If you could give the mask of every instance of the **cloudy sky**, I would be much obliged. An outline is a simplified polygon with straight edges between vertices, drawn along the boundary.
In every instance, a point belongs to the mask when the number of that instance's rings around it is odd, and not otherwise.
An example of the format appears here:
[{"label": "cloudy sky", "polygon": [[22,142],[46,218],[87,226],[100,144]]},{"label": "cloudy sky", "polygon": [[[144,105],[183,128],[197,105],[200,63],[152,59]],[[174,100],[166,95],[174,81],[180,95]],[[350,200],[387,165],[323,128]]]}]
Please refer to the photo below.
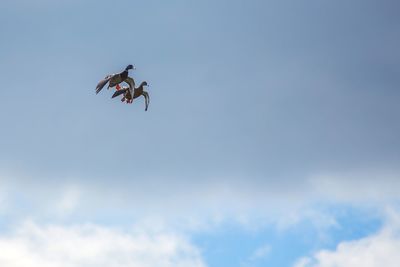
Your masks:
[{"label": "cloudy sky", "polygon": [[[3,85],[0,94],[0,267],[256,267],[263,266],[298,267],[398,267],[400,240],[400,34],[399,2],[394,0],[299,0],[234,0],[174,1],[4,0],[0,2],[0,74]],[[111,98],[112,92],[105,90],[95,96],[95,86],[106,74],[119,72],[132,63],[137,69],[131,72],[137,83],[146,80],[151,100],[149,110],[144,112],[144,98],[139,98],[130,106]]]}]

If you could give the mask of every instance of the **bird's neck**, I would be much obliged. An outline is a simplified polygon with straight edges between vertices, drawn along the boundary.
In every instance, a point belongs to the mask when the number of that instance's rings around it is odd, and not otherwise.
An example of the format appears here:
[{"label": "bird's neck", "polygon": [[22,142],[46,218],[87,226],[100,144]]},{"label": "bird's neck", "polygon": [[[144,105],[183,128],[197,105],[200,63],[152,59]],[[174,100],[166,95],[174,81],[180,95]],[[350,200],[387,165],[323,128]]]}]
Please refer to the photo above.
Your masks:
[{"label": "bird's neck", "polygon": [[128,71],[126,70],[121,73],[121,77],[123,80],[127,78],[128,76]]}]

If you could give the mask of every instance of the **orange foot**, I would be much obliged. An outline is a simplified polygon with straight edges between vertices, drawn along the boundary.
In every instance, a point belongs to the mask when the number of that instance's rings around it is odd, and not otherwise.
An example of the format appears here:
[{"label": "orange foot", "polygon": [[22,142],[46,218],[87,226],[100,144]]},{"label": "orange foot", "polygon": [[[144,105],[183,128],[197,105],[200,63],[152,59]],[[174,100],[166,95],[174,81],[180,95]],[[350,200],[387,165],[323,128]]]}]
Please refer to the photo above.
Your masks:
[{"label": "orange foot", "polygon": [[121,88],[118,83],[116,86],[116,89],[117,91],[121,89]]}]

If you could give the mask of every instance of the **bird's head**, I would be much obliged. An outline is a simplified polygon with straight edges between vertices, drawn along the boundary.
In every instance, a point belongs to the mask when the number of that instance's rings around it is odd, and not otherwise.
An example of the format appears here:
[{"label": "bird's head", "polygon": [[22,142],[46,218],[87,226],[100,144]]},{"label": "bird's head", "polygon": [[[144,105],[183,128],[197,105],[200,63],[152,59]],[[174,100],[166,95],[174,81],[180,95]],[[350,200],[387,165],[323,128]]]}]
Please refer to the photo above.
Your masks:
[{"label": "bird's head", "polygon": [[145,81],[143,81],[141,85],[142,86],[149,86],[147,82]]},{"label": "bird's head", "polygon": [[135,67],[134,66],[130,64],[131,65],[129,65],[124,69],[127,71],[131,69],[135,69]]}]

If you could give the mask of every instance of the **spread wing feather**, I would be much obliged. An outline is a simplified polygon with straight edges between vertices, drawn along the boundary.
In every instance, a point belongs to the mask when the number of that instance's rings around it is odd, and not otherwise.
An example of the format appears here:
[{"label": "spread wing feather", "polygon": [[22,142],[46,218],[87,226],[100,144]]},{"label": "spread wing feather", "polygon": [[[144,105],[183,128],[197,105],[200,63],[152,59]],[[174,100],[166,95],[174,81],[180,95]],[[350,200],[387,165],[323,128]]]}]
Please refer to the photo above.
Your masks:
[{"label": "spread wing feather", "polygon": [[135,83],[134,79],[128,76],[125,80],[125,81],[129,86],[131,89],[132,90],[136,89],[135,88]]},{"label": "spread wing feather", "polygon": [[110,80],[113,76],[114,75],[108,75],[98,83],[96,87],[96,93],[97,95]]},{"label": "spread wing feather", "polygon": [[128,89],[121,89],[115,92],[114,93],[112,96],[112,98],[114,98],[122,94],[125,94],[126,93]]}]

